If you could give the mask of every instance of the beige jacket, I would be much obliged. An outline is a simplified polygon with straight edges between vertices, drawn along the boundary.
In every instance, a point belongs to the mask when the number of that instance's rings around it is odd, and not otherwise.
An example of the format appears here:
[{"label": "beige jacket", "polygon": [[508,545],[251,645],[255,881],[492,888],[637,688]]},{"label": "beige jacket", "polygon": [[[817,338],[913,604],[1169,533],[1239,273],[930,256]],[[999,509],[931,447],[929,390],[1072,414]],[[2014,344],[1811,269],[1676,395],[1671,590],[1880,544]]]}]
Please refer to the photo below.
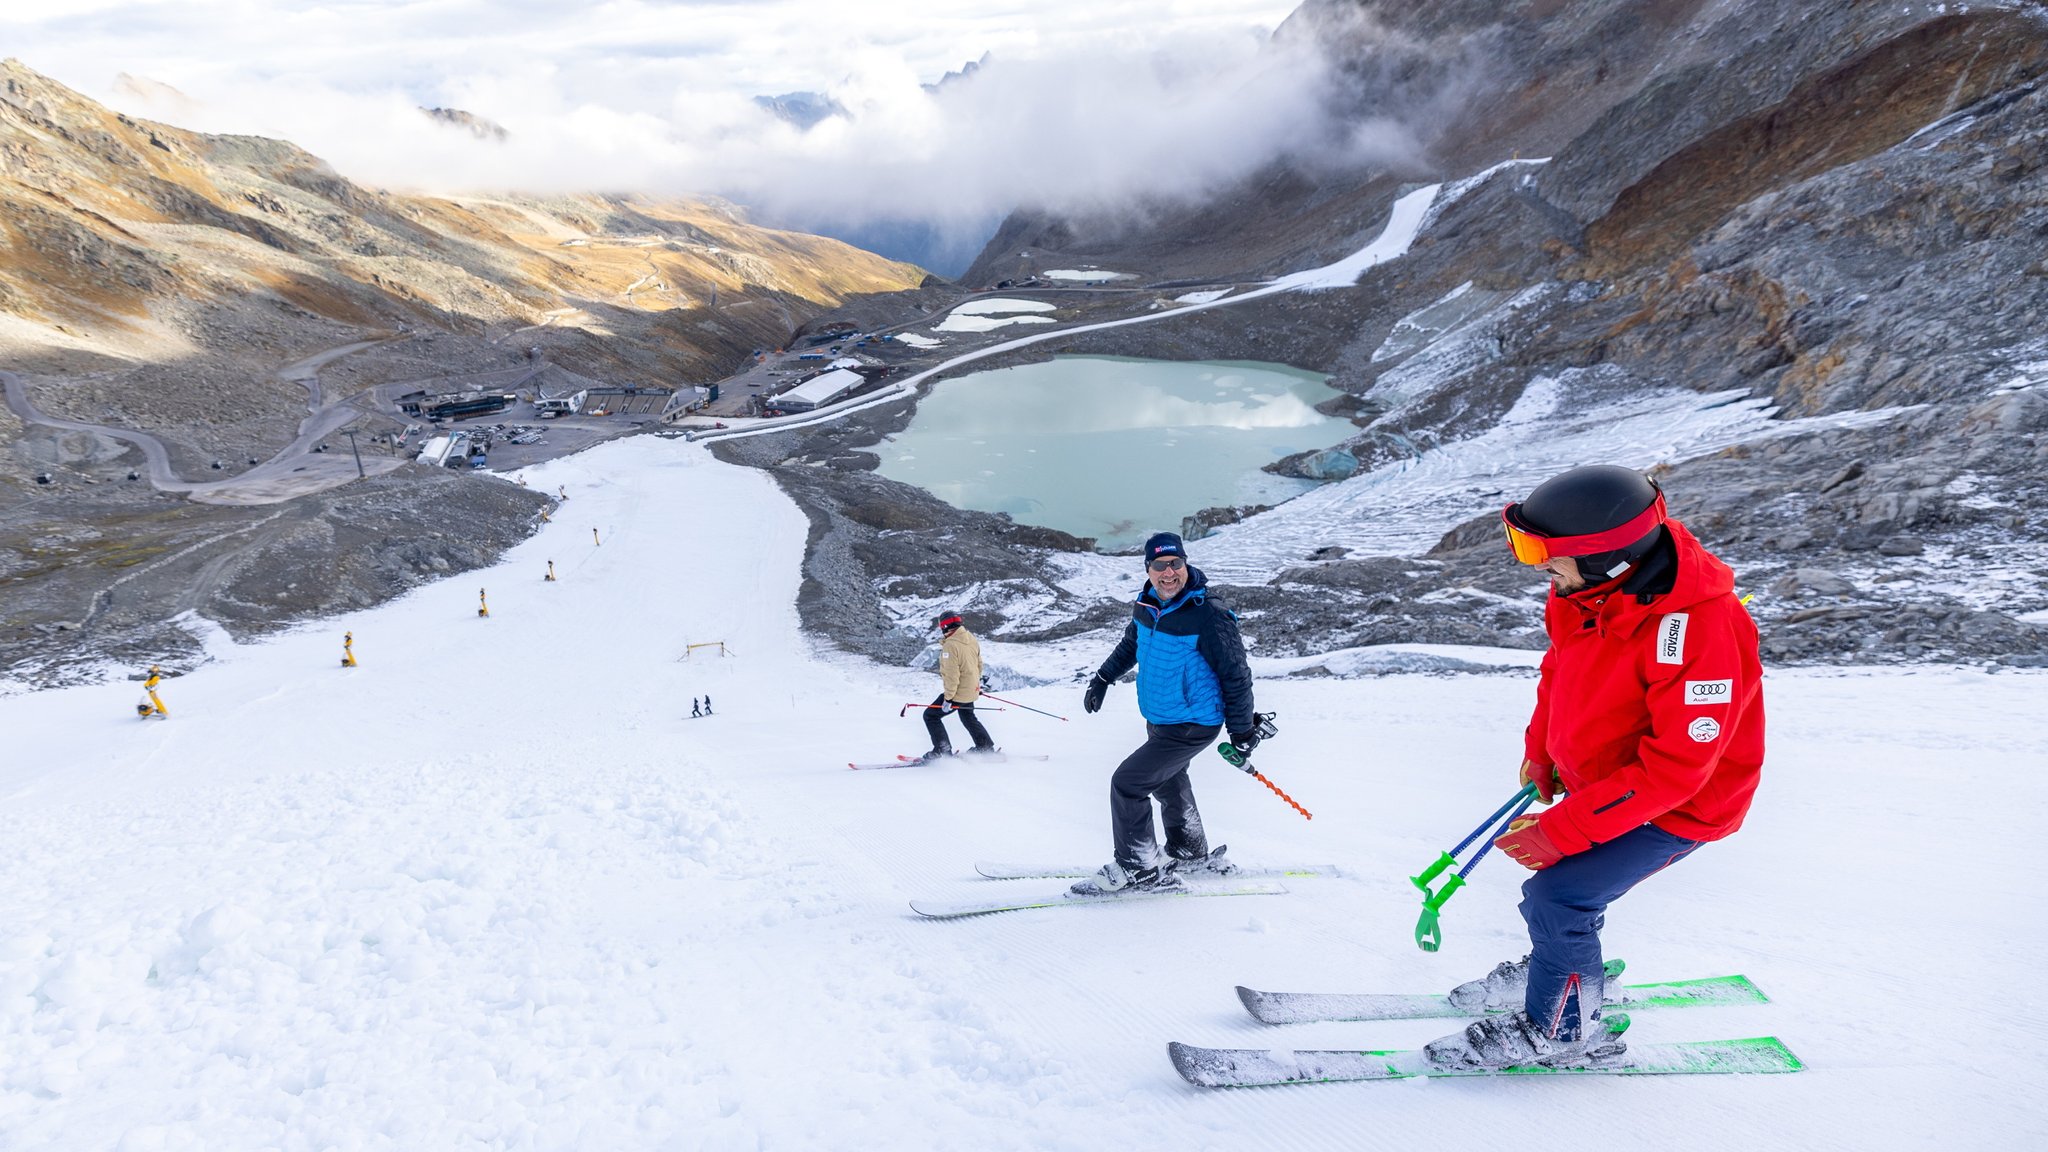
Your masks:
[{"label": "beige jacket", "polygon": [[940,648],[939,668],[945,699],[959,704],[972,703],[979,697],[982,668],[978,641],[965,626],[961,625],[955,628],[943,638]]}]

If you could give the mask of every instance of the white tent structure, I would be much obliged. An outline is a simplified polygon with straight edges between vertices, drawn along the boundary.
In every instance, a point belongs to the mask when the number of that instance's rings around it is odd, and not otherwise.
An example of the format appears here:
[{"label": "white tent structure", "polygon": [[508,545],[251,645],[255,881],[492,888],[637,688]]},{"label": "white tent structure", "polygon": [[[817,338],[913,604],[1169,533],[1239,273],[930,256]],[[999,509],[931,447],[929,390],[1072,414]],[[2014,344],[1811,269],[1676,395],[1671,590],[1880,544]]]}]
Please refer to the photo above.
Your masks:
[{"label": "white tent structure", "polygon": [[866,382],[860,373],[848,369],[838,368],[824,373],[772,399],[769,404],[786,412],[809,411],[828,403]]}]

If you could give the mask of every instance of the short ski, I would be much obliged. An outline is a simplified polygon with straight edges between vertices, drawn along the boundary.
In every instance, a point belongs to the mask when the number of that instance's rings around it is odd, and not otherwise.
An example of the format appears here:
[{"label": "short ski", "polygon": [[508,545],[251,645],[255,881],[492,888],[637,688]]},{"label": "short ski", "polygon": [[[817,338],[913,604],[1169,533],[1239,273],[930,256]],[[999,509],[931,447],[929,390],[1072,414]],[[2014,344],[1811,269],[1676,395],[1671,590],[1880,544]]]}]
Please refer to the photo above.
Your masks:
[{"label": "short ski", "polygon": [[931,762],[921,757],[898,755],[895,760],[871,763],[849,762],[848,769],[859,770],[892,769],[924,765]]},{"label": "short ski", "polygon": [[911,908],[921,916],[938,920],[1029,909],[1112,904],[1201,897],[1284,894],[1287,890],[1279,885],[1267,882],[1227,883],[1186,885],[1163,889],[1143,889],[1133,892],[1086,896],[1065,890],[1029,897],[952,903],[922,900],[911,900]]},{"label": "short ski", "polygon": [[[977,862],[974,867],[981,876],[993,880],[1079,878],[1094,874],[1100,866],[1066,865],[1039,866],[983,862]],[[1337,866],[1325,864],[1278,867],[1239,867],[1224,878],[1328,878],[1342,875]],[[1183,874],[1193,878],[1202,878],[1206,874],[1198,869]]]},{"label": "short ski", "polygon": [[1632,1046],[1619,1056],[1589,1064],[1554,1068],[1531,1064],[1496,1070],[1447,1070],[1431,1066],[1421,1051],[1304,1051],[1201,1048],[1174,1042],[1167,1047],[1175,1067],[1189,1083],[1206,1087],[1261,1086],[1346,1081],[1405,1079],[1416,1077],[1739,1074],[1790,1073],[1805,1066],[1777,1037]]},{"label": "short ski", "polygon": [[[1264,992],[1240,986],[1236,993],[1254,1019],[1270,1024],[1468,1017],[1512,1010],[1519,1004],[1475,1011],[1457,1007],[1443,994],[1339,994]],[[1607,1000],[1609,1005],[1633,1011],[1655,1008],[1768,1004],[1769,998],[1745,976],[1733,975],[1671,982],[1623,986],[1619,997]]]},{"label": "short ski", "polygon": [[[969,763],[1000,763],[1009,760],[1049,760],[1049,754],[1026,755],[997,752],[993,753],[968,753],[952,754],[938,759],[945,760],[959,760]],[[867,764],[850,762],[848,768],[856,770],[868,770],[920,766],[938,762],[920,757],[898,755],[895,760]]]}]

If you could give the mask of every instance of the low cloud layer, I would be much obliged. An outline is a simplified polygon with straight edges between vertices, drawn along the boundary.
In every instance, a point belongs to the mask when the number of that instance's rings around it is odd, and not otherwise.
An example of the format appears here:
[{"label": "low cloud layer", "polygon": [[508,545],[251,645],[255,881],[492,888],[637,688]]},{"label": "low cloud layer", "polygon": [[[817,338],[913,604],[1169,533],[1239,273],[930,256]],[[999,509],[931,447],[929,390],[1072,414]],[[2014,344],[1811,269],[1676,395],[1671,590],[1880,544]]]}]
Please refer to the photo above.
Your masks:
[{"label": "low cloud layer", "polygon": [[[1328,122],[1332,71],[1306,37],[1271,37],[1293,0],[1102,0],[1086,5],[775,0],[755,4],[616,0],[591,6],[526,0],[293,0],[265,4],[259,20],[238,0],[70,0],[62,15],[0,14],[0,33],[25,63],[124,110],[203,130],[290,138],[365,183],[438,192],[594,190],[724,194],[783,220],[921,221],[973,229],[1019,204],[1085,215],[1112,212],[1137,199],[1200,196],[1283,154],[1324,160],[1395,159],[1415,148],[1408,129],[1388,121],[1364,131]],[[755,96],[821,92],[847,110],[803,131],[755,101]],[[462,108],[509,131],[502,144],[430,121],[419,107]],[[927,84],[987,53],[987,65],[930,91]],[[122,72],[175,90],[115,81]]]}]

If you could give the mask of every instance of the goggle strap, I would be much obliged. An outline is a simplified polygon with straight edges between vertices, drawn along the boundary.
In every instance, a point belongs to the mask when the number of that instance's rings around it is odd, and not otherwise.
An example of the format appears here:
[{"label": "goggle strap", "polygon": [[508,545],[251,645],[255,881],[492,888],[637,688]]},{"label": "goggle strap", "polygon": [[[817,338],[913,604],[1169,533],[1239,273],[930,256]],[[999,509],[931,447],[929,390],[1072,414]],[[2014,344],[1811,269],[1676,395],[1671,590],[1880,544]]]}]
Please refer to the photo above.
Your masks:
[{"label": "goggle strap", "polygon": [[1544,536],[1514,523],[1509,514],[1514,505],[1503,511],[1503,521],[1512,532],[1542,542],[1549,556],[1584,556],[1617,550],[1634,543],[1667,519],[1664,495],[1660,492],[1649,508],[1621,525],[1603,532],[1577,536]]}]

